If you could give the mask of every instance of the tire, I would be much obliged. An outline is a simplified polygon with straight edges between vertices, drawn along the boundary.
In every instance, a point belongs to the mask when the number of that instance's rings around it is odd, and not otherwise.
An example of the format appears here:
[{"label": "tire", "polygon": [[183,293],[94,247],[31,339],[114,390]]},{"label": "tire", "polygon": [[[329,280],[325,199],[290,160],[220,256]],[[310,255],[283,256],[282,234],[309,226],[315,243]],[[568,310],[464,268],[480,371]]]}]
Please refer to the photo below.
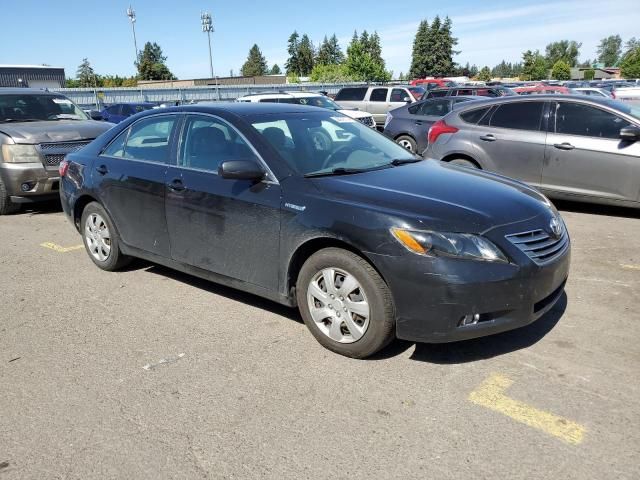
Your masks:
[{"label": "tire", "polygon": [[104,208],[98,202],[92,202],[87,204],[82,214],[81,221],[81,232],[86,251],[94,264],[103,270],[108,271],[116,271],[124,267],[130,263],[132,259],[122,254],[120,250],[120,239],[118,234],[111,219]]},{"label": "tire", "polygon": [[20,205],[13,203],[10,199],[5,186],[0,178],[0,215],[6,215],[18,212],[20,209]]},{"label": "tire", "polygon": [[[395,337],[395,322],[393,301],[389,288],[374,268],[361,257],[349,251],[337,248],[327,248],[317,252],[307,259],[302,267],[297,280],[296,293],[299,309],[305,323],[318,342],[329,350],[348,357],[361,359],[371,356],[389,344]],[[332,286],[327,286],[326,278],[331,279]]]},{"label": "tire", "polygon": [[450,160],[448,163],[456,165],[463,167],[475,169],[479,169],[479,166],[473,162],[469,160],[461,158],[457,158]]},{"label": "tire", "polygon": [[399,145],[413,153],[417,153],[417,142],[411,137],[407,135],[402,135],[395,140]]}]

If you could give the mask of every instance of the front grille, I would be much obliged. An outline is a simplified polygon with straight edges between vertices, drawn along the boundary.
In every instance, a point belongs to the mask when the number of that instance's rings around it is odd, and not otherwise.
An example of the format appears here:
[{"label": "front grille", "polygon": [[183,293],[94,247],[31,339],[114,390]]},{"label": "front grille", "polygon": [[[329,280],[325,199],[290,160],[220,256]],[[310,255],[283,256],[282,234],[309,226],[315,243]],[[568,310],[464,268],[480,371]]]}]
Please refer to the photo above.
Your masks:
[{"label": "front grille", "polygon": [[91,140],[85,140],[83,141],[64,142],[52,143],[44,143],[40,144],[40,150],[42,153],[44,158],[43,162],[46,167],[58,167],[67,154],[77,151],[89,144]]},{"label": "front grille", "polygon": [[358,118],[358,121],[367,126],[372,127],[376,124],[375,123],[373,119],[373,117],[369,116],[367,117]]},{"label": "front grille", "polygon": [[531,258],[537,265],[543,265],[551,262],[563,254],[569,246],[569,236],[563,223],[561,220],[561,234],[557,237],[541,229],[520,233],[507,235],[506,238],[518,248]]}]

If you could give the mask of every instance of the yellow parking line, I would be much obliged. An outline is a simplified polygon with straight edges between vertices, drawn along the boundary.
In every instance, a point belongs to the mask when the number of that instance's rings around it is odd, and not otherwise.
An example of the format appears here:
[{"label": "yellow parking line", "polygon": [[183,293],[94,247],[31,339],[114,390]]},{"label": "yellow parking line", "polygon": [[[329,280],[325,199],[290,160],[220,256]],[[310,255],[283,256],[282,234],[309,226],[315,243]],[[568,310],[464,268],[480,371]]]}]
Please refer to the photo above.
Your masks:
[{"label": "yellow parking line", "polygon": [[622,264],[621,263],[621,267],[625,269],[638,270],[640,270],[640,265]]},{"label": "yellow parking line", "polygon": [[54,243],[50,242],[46,242],[39,245],[41,246],[55,251],[59,253],[66,253],[72,251],[78,250],[84,248],[84,245],[76,245],[68,247],[63,247]]},{"label": "yellow parking line", "polygon": [[514,382],[503,375],[494,374],[469,395],[469,401],[503,414],[519,422],[542,431],[558,438],[570,444],[576,445],[582,442],[586,429],[581,425],[565,418],[543,411],[506,396],[505,392]]}]

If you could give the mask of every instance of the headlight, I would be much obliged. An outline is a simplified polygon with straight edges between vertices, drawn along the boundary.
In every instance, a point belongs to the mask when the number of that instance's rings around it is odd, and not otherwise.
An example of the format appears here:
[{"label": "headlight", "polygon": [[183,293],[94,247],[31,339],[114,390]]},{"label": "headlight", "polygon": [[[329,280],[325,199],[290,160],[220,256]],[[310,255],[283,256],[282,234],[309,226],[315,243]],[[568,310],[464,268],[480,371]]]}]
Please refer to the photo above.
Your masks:
[{"label": "headlight", "polygon": [[9,163],[41,163],[40,157],[34,145],[19,145],[3,144],[2,147],[3,161]]},{"label": "headlight", "polygon": [[420,255],[435,256],[443,256],[463,258],[483,261],[509,263],[507,259],[500,249],[487,239],[479,235],[410,230],[396,228],[392,228],[391,232],[398,241],[409,250]]}]

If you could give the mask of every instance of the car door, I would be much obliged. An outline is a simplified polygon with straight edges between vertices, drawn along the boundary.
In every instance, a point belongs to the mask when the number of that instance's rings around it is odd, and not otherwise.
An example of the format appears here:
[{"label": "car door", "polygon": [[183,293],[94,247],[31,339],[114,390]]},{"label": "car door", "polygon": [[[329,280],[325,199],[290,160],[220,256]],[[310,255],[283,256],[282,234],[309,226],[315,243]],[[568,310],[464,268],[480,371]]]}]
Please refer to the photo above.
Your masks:
[{"label": "car door", "polygon": [[389,101],[387,104],[387,112],[394,109],[402,107],[413,101],[411,93],[407,90],[403,88],[392,88],[389,97]]},{"label": "car door", "polygon": [[480,126],[474,129],[476,136],[474,142],[477,147],[484,152],[484,157],[490,169],[507,176],[521,180],[534,185],[540,185],[542,174],[542,167],[544,159],[547,134],[543,127],[543,114],[545,105],[545,101],[523,100],[522,101],[499,104],[483,119]]},{"label": "car door", "polygon": [[388,102],[388,97],[390,93],[388,88],[385,87],[371,88],[368,94],[366,110],[371,113],[377,125],[383,125],[386,117],[386,113],[389,111],[387,106]]},{"label": "car door", "polygon": [[194,114],[186,117],[182,130],[177,165],[170,167],[167,176],[166,216],[171,244],[171,256],[174,260],[232,278],[271,289],[277,289],[279,257],[281,187],[270,172],[267,179],[258,183],[246,180],[224,179],[218,175],[218,166],[226,160],[250,160],[265,165],[256,151],[240,133],[228,122],[217,116]]},{"label": "car door", "polygon": [[546,156],[543,171],[542,188],[569,194],[592,196],[617,200],[638,200],[640,169],[640,143],[620,140],[620,130],[632,124],[623,117],[601,107],[578,102],[560,101],[554,103],[554,113],[547,141]]},{"label": "car door", "polygon": [[121,237],[125,244],[143,251],[166,257],[171,256],[165,214],[165,179],[169,161],[175,140],[175,131],[180,115],[172,114],[147,116],[134,123],[112,141],[94,163],[92,174],[98,197],[111,216]]}]

